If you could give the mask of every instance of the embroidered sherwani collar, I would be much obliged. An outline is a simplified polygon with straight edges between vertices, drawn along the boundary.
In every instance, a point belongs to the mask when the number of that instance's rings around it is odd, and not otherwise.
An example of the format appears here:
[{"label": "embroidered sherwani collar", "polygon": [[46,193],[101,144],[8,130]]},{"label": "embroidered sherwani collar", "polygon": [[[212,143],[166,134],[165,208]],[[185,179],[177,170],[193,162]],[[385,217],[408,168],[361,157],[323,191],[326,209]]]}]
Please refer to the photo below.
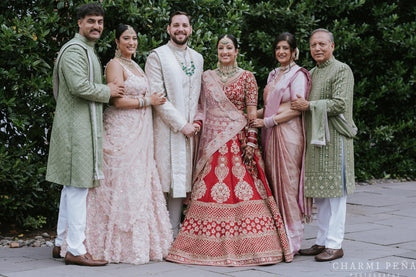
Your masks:
[{"label": "embroidered sherwani collar", "polygon": [[89,40],[85,37],[78,33],[76,33],[75,36],[75,38],[79,40],[88,46],[93,47],[94,47],[95,43],[95,42]]},{"label": "embroidered sherwani collar", "polygon": [[171,50],[172,49],[174,51],[182,53],[188,50],[188,46],[185,47],[187,48],[182,48],[174,45],[170,40],[167,44]]},{"label": "embroidered sherwani collar", "polygon": [[334,62],[335,61],[335,57],[333,55],[330,59],[320,65],[317,65],[318,68],[324,68],[328,66]]}]

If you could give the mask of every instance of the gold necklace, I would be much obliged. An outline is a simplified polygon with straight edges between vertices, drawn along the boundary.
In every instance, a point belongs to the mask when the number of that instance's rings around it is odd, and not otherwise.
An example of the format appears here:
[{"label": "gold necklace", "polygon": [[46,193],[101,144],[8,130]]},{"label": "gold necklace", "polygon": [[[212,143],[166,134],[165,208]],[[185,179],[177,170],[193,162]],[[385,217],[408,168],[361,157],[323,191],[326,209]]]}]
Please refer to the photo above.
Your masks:
[{"label": "gold necklace", "polygon": [[239,67],[235,64],[230,66],[223,66],[219,61],[217,66],[218,66],[216,70],[217,75],[220,77],[221,82],[225,83],[239,71]]},{"label": "gold necklace", "polygon": [[282,76],[284,76],[282,75],[287,73],[286,71],[291,67],[295,65],[295,62],[293,62],[285,66],[280,66],[279,72],[276,76],[272,81],[273,83],[277,83],[281,78]]},{"label": "gold necklace", "polygon": [[284,66],[280,66],[280,71],[283,72],[284,72],[295,65],[296,63],[294,62],[292,62]]},{"label": "gold necklace", "polygon": [[136,68],[134,64],[133,60],[125,58],[121,56],[119,57],[118,57],[123,64],[127,66],[130,70],[134,71],[135,67]]}]

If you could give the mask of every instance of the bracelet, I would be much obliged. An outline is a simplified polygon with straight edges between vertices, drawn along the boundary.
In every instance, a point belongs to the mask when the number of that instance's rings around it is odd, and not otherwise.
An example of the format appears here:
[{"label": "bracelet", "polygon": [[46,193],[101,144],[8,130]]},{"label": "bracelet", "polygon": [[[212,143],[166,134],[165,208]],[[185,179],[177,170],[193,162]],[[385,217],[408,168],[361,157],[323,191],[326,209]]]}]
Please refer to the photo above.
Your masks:
[{"label": "bracelet", "polygon": [[250,142],[247,142],[247,146],[250,146],[254,148],[255,150],[257,147],[257,145]]},{"label": "bracelet", "polygon": [[264,124],[266,128],[270,128],[273,127],[278,124],[274,119],[274,116],[272,116],[264,118]]},{"label": "bracelet", "polygon": [[144,106],[144,102],[143,98],[138,98],[139,102],[139,108],[142,108]]},{"label": "bracelet", "polygon": [[192,123],[194,123],[198,125],[201,130],[202,128],[202,121],[201,120],[197,120]]},{"label": "bracelet", "polygon": [[151,104],[151,102],[150,97],[145,97],[144,96],[145,106],[150,106]]},{"label": "bracelet", "polygon": [[257,129],[253,128],[249,128],[248,130],[247,141],[247,145],[254,147],[252,148],[257,148]]},{"label": "bracelet", "polygon": [[248,130],[249,135],[250,133],[254,133],[257,134],[258,132],[257,128],[250,127]]}]

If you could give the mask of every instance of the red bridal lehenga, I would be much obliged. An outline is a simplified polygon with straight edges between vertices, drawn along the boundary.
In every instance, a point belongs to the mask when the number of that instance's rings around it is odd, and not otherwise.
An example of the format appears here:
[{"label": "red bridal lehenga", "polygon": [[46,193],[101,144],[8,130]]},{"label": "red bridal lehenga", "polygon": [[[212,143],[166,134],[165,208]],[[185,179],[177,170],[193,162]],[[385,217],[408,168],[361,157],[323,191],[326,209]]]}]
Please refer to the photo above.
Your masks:
[{"label": "red bridal lehenga", "polygon": [[224,84],[213,70],[204,73],[200,107],[197,118],[202,120],[203,124],[198,151],[198,156],[194,172],[194,182],[191,199],[187,213],[179,234],[173,244],[166,259],[177,263],[222,266],[248,266],[279,263],[283,260],[290,262],[293,258],[280,214],[275,201],[267,184],[264,172],[264,166],[259,149],[255,151],[254,161],[255,166],[249,171],[242,160],[241,142],[245,137],[246,118],[243,113],[247,105],[257,105],[257,85],[254,77],[251,72],[239,69],[238,73]]},{"label": "red bridal lehenga", "polygon": [[[119,109],[111,106],[104,112],[104,134],[103,138],[104,158],[104,164],[103,169],[105,177],[100,186],[89,190],[87,201],[87,213],[86,242],[87,250],[96,259],[105,259],[110,262],[140,264],[146,263],[150,260],[161,260],[167,255],[172,239],[172,231],[160,182],[153,155],[153,139],[152,114],[151,107],[136,109]],[[124,84],[126,89],[125,97],[142,97],[149,90],[147,78],[136,63],[137,68],[142,76],[135,75],[126,67],[122,65],[128,76]]]}]

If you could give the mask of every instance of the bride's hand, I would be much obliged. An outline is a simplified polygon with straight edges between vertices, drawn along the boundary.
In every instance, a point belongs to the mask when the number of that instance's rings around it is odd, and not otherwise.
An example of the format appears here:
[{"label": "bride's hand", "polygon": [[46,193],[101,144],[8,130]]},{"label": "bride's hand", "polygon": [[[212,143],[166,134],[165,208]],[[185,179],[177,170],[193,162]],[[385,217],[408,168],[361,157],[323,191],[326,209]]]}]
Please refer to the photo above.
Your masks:
[{"label": "bride's hand", "polygon": [[257,119],[253,120],[250,124],[250,127],[255,128],[260,128],[265,126],[264,124],[264,120],[262,119]]},{"label": "bride's hand", "polygon": [[243,150],[243,154],[242,156],[244,164],[249,165],[251,162],[254,156],[254,148],[251,146],[247,145]]}]

